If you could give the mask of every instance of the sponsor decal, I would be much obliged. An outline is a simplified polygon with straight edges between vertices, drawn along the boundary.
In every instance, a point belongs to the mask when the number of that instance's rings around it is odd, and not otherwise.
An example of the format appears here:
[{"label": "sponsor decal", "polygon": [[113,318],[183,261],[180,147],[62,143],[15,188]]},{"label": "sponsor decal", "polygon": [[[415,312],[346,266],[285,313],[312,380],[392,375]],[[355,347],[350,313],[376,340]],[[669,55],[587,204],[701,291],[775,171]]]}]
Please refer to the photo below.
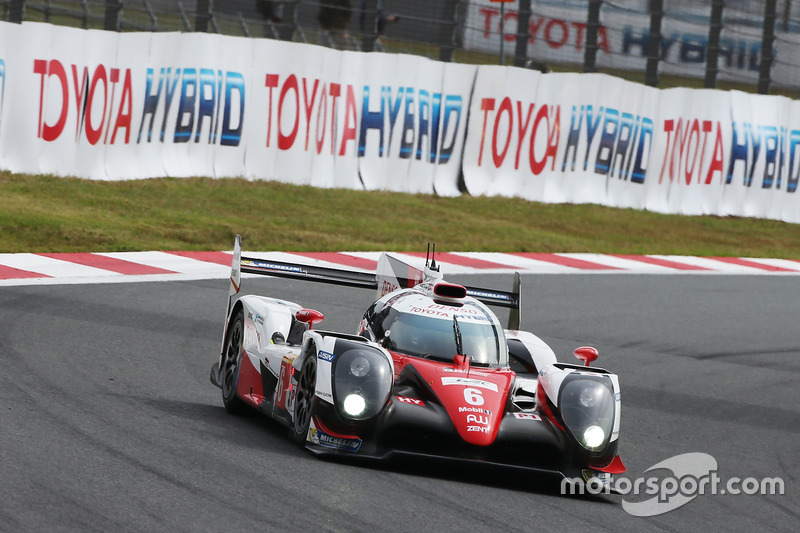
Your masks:
[{"label": "sponsor decal", "polygon": [[541,417],[538,415],[531,413],[522,413],[516,412],[512,414],[514,414],[515,418],[522,420],[524,420],[541,421]]},{"label": "sponsor decal", "polygon": [[442,385],[458,385],[481,388],[498,392],[498,386],[494,383],[481,380],[459,377],[442,377]]},{"label": "sponsor decal", "polygon": [[329,362],[331,362],[335,359],[335,355],[331,353],[320,350],[318,353],[318,359]]},{"label": "sponsor decal", "polygon": [[446,373],[457,373],[475,375],[483,377],[488,377],[489,373],[472,370],[467,370],[455,368],[445,368],[441,370]]},{"label": "sponsor decal", "polygon": [[467,294],[472,297],[477,298],[485,298],[497,300],[511,301],[511,299],[508,295],[492,292],[467,289]]},{"label": "sponsor decal", "polygon": [[353,439],[334,436],[316,428],[310,428],[310,442],[326,447],[356,452],[360,449],[362,443],[362,439]]},{"label": "sponsor decal", "polygon": [[472,414],[468,414],[466,418],[466,423],[472,423],[484,425],[489,425],[489,417],[485,416]]},{"label": "sponsor decal", "polygon": [[582,469],[582,476],[585,482],[591,482],[605,484],[611,481],[611,473],[597,471],[590,469]]},{"label": "sponsor decal", "polygon": [[491,416],[492,412],[491,410],[475,407],[459,407],[458,412],[461,413],[465,412],[480,413],[486,414]]},{"label": "sponsor decal", "polygon": [[[348,154],[350,146],[356,150],[358,157],[364,157],[368,152],[379,156],[421,160],[430,163],[446,164],[453,154],[458,137],[455,133],[464,119],[465,109],[462,95],[440,93],[409,86],[363,86],[363,95],[359,103],[355,85],[267,72],[264,85],[268,104],[266,128],[267,132],[266,147],[270,148],[276,135],[278,150],[289,150],[296,146],[306,151],[327,152],[341,156]],[[399,154],[392,154],[393,146],[391,142],[393,135],[400,135]],[[325,131],[331,131],[329,143],[325,139]],[[316,140],[310,132],[317,127]],[[336,120],[343,115],[344,121]]]},{"label": "sponsor decal", "polygon": [[399,285],[393,284],[386,280],[382,280],[381,289],[380,295],[383,296],[394,291],[400,289]]},{"label": "sponsor decal", "polygon": [[411,404],[419,406],[424,406],[424,402],[421,400],[415,398],[411,398],[402,396],[396,396],[399,402]]},{"label": "sponsor decal", "polygon": [[243,259],[241,262],[242,266],[262,269],[269,270],[276,270],[300,273],[302,273],[302,268],[300,267],[288,265],[283,265],[262,261],[251,260]]},{"label": "sponsor decal", "polygon": [[487,427],[478,426],[472,425],[468,425],[467,428],[467,432],[479,432],[488,434],[491,430]]},{"label": "sponsor decal", "polygon": [[618,392],[614,395],[616,403],[621,401],[621,392]]},{"label": "sponsor decal", "polygon": [[[39,77],[39,118],[36,136],[51,143],[63,135],[73,136],[66,126],[70,115],[77,126],[74,139],[76,144],[84,140],[91,144],[130,144],[132,132],[138,131],[135,143],[154,142],[153,130],[157,108],[164,108],[163,118],[156,136],[159,142],[185,143],[189,142],[238,146],[241,141],[245,111],[245,80],[242,73],[195,67],[161,68],[157,74],[152,67],[142,71],[113,65],[99,64],[90,69],[88,65],[66,64],[56,59],[36,58],[33,63],[33,74]],[[45,94],[61,91],[61,108],[56,112],[58,119],[51,125],[44,120]],[[145,85],[142,109],[134,109],[134,87],[140,86],[143,77]],[[178,113],[173,123],[168,117],[172,117],[171,110],[176,108]],[[200,134],[207,128],[208,136]]]}]

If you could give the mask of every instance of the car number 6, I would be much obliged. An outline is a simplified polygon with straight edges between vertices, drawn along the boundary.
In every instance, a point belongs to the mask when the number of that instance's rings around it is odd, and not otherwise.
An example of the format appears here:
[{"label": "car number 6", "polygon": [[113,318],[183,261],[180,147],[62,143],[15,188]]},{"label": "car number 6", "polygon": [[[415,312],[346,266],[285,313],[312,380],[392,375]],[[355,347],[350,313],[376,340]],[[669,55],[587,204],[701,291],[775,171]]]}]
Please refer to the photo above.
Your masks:
[{"label": "car number 6", "polygon": [[484,405],[484,399],[482,395],[482,391],[478,389],[472,388],[464,388],[464,397],[466,402],[472,405],[479,406]]}]

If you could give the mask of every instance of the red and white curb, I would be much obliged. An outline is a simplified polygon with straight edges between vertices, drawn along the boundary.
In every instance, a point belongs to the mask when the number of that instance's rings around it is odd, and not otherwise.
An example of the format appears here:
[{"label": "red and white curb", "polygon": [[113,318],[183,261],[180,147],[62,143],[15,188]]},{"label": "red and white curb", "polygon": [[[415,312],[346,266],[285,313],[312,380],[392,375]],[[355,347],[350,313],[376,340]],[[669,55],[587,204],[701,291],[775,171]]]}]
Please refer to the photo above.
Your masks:
[{"label": "red and white curb", "polygon": [[[230,275],[232,255],[230,251],[208,252],[152,252],[93,253],[0,253],[0,286],[22,285],[87,283],[213,279],[224,279]],[[751,275],[771,274],[800,275],[800,260],[753,258],[646,255],[619,255],[572,253],[492,253],[467,252],[463,253],[437,253],[436,259],[445,274],[506,273],[517,271],[523,274],[617,273],[636,274],[728,274]],[[375,270],[380,252],[322,252],[318,253],[284,252],[245,252],[245,255],[264,259],[368,270]],[[414,266],[422,267],[425,257],[424,253],[394,253]]]}]

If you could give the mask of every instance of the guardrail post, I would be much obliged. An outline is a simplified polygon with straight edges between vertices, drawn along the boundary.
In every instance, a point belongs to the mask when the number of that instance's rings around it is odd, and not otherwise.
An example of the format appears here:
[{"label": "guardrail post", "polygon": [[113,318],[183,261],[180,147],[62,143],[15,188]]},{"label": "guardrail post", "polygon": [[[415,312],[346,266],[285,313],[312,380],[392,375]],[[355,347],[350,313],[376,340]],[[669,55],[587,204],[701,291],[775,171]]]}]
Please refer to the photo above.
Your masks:
[{"label": "guardrail post", "polygon": [[212,0],[197,0],[197,4],[195,20],[195,32],[208,32],[209,23],[211,16]]},{"label": "guardrail post", "polygon": [[514,57],[514,65],[518,67],[522,67],[526,66],[527,60],[527,52],[529,37],[529,24],[531,13],[531,5],[529,1],[520,1],[518,11],[518,24]]},{"label": "guardrail post", "polygon": [[361,49],[368,52],[375,50],[375,43],[378,38],[377,31],[377,19],[379,15],[378,8],[378,0],[363,0],[359,16],[359,28],[362,35],[362,40]]},{"label": "guardrail post", "polygon": [[9,17],[9,21],[13,23],[21,23],[24,18],[25,4],[25,0],[10,0]]},{"label": "guardrail post", "polygon": [[647,44],[647,57],[645,81],[646,86],[658,87],[658,65],[660,57],[661,31],[661,26],[663,15],[663,0],[650,0],[649,5],[651,18]]},{"label": "guardrail post", "polygon": [[106,0],[104,24],[104,29],[110,31],[120,31],[120,23],[122,8],[122,0]]},{"label": "guardrail post", "polygon": [[441,20],[439,31],[439,40],[440,48],[439,61],[452,62],[455,49],[458,46],[456,33],[458,28],[458,9],[460,4],[460,0],[445,0],[443,4]]},{"label": "guardrail post", "polygon": [[722,17],[725,0],[712,0],[711,15],[708,41],[704,87],[712,89],[716,87],[716,80],[718,72],[718,61],[720,38],[722,26]]},{"label": "guardrail post", "polygon": [[584,63],[583,72],[597,72],[596,61],[598,46],[598,31],[600,26],[599,15],[602,3],[602,0],[590,0],[588,7],[586,33],[586,38],[584,56]]},{"label": "guardrail post", "polygon": [[763,32],[761,50],[761,57],[759,73],[758,90],[758,94],[768,94],[770,85],[770,76],[772,64],[774,59],[773,54],[773,50],[775,31],[776,9],[776,0],[767,0],[765,7]]}]

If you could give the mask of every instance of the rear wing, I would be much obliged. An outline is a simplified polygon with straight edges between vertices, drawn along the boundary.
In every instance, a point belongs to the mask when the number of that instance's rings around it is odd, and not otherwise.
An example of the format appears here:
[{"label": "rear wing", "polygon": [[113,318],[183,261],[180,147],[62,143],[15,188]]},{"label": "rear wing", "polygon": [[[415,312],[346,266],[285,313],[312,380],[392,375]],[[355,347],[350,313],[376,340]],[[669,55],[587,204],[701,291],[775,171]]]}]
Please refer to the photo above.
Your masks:
[{"label": "rear wing", "polygon": [[[426,273],[389,254],[381,254],[376,272],[350,270],[321,266],[248,257],[241,256],[241,237],[237,235],[234,249],[228,313],[234,296],[239,292],[241,284],[241,273],[264,275],[376,290],[378,297],[401,288],[409,288],[423,282]],[[521,290],[521,282],[519,273],[515,272],[513,286],[511,292],[473,287],[465,287],[468,295],[488,305],[510,309],[507,329],[518,330],[520,322]]]}]

